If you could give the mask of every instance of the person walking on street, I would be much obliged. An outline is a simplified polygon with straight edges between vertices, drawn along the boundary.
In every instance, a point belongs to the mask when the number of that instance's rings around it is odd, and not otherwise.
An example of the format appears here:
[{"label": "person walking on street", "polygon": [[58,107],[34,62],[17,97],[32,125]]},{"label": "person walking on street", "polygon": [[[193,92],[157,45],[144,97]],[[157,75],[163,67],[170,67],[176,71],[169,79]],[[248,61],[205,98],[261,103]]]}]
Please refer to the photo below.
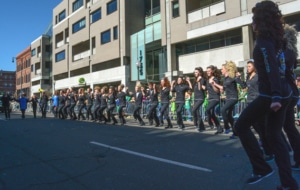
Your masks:
[{"label": "person walking on street", "polygon": [[88,88],[87,90],[86,99],[86,119],[89,120],[90,120],[90,116],[91,116],[91,120],[95,120],[94,119],[92,112],[93,98],[93,94],[92,89]]},{"label": "person walking on street", "polygon": [[160,119],[160,124],[162,127],[163,123],[163,119],[166,119],[167,121],[167,126],[164,128],[166,129],[171,128],[173,127],[169,116],[169,112],[170,98],[170,90],[171,86],[170,82],[167,77],[164,77],[160,82],[160,86],[161,102]]},{"label": "person walking on street", "polygon": [[55,91],[54,94],[51,99],[52,99],[52,110],[51,110],[53,115],[54,115],[55,118],[57,118],[58,109],[59,103],[59,92],[57,91]]},{"label": "person walking on street", "polygon": [[12,99],[7,91],[1,98],[2,104],[4,111],[6,120],[10,119],[10,101],[14,100],[13,99],[13,97]]},{"label": "person walking on street", "polygon": [[126,106],[126,97],[129,93],[128,94],[128,89],[126,86],[125,92],[123,91],[124,87],[123,83],[122,85],[121,83],[118,87],[118,89],[117,96],[116,96],[119,102],[119,108],[118,112],[121,125],[127,124],[126,123],[126,121],[124,117],[124,112],[123,108],[127,107]]},{"label": "person walking on street", "polygon": [[185,102],[185,94],[187,91],[192,89],[192,85],[188,76],[186,79],[186,83],[187,81],[188,85],[185,84],[185,79],[182,75],[178,77],[177,82],[176,84],[174,79],[171,84],[171,91],[176,93],[175,104],[176,102],[176,108],[177,120],[178,128],[182,130],[186,127],[185,126],[183,123],[183,121],[182,114]]},{"label": "person walking on street", "polygon": [[140,115],[140,113],[142,106],[143,98],[145,95],[141,90],[141,85],[140,84],[136,85],[135,89],[135,93],[131,96],[135,98],[135,107],[133,113],[134,119],[135,117],[138,121],[140,125],[140,126],[144,126],[145,124]]},{"label": "person walking on street", "polygon": [[69,114],[71,119],[76,120],[77,118],[74,108],[75,108],[77,101],[77,95],[74,91],[72,87],[70,89],[69,97],[70,101]]},{"label": "person walking on street", "polygon": [[299,171],[300,169],[300,137],[299,130],[296,128],[295,123],[295,114],[294,109],[296,106],[299,99],[299,93],[295,80],[294,75],[295,77],[294,69],[298,68],[297,67],[297,59],[298,55],[297,42],[297,37],[298,33],[296,29],[292,26],[285,24],[284,29],[285,32],[284,37],[286,39],[285,44],[286,42],[284,51],[286,64],[287,68],[286,77],[293,91],[293,96],[292,101],[288,107],[287,109],[285,122],[283,128],[287,136],[294,153],[293,155],[294,161],[295,162],[292,166],[292,170],[296,170]]},{"label": "person walking on street", "polygon": [[159,125],[159,120],[157,115],[158,97],[158,91],[155,83],[149,82],[148,84],[149,90],[147,94],[147,96],[149,100],[150,104],[150,108],[149,108],[147,117],[149,121],[149,125],[153,125],[153,119],[155,122],[155,127],[158,127]]},{"label": "person walking on street", "polygon": [[[222,117],[224,122],[225,134],[229,134],[230,132],[230,125],[233,130],[234,124],[233,111],[235,106],[238,101],[238,94],[237,83],[235,79],[237,70],[236,65],[235,63],[231,61],[227,61],[226,63],[222,65],[222,75],[224,76],[224,80],[223,85],[220,85],[214,82],[212,82],[212,86],[213,85],[219,89],[221,93],[225,92],[226,96],[225,103],[222,107],[221,109]],[[220,129],[214,134],[218,134],[223,132],[223,128],[221,131]],[[236,135],[234,131],[233,132],[233,136],[230,138],[234,138]]]},{"label": "person walking on street", "polygon": [[223,132],[223,128],[220,126],[220,122],[215,113],[216,107],[220,102],[220,90],[214,85],[212,84],[220,84],[220,74],[216,66],[211,65],[209,66],[208,66],[206,71],[207,73],[208,80],[206,84],[206,86],[208,97],[208,104],[206,108],[206,110],[208,118],[208,123],[211,129],[214,129],[215,125],[217,128],[217,132],[221,133]]},{"label": "person walking on street", "polygon": [[64,94],[65,98],[65,104],[63,108],[64,118],[68,118],[69,113],[69,109],[71,105],[71,103],[69,95],[70,91],[71,90],[67,89],[66,90]]},{"label": "person walking on street", "polygon": [[106,111],[107,107],[108,98],[107,91],[107,87],[106,86],[102,87],[101,91],[100,106],[98,114],[99,112],[99,118],[102,122],[103,120],[105,125],[108,121],[108,120],[105,115],[104,112]]},{"label": "person walking on street", "polygon": [[114,86],[110,86],[108,94],[108,100],[109,104],[108,105],[108,110],[107,112],[108,116],[106,116],[114,122],[112,124],[114,125],[118,123],[114,115],[114,111],[116,107],[116,99],[115,88]]},{"label": "person walking on street", "polygon": [[60,90],[58,109],[58,118],[61,119],[65,119],[65,117],[64,110],[63,110],[65,106],[66,97],[64,91],[65,90]]},{"label": "person walking on street", "polygon": [[[238,71],[236,79],[238,85],[239,83],[242,89],[247,89],[247,96],[246,105],[248,106],[252,101],[256,99],[259,94],[258,87],[258,76],[255,68],[254,61],[255,60],[249,60],[247,63],[247,74],[246,81],[242,81],[240,77],[241,75]],[[263,148],[265,156],[265,160],[269,162],[274,160],[274,156],[270,146],[267,140],[266,141],[265,129],[266,117],[261,117],[261,119],[256,121],[252,126],[258,134],[260,143]]]},{"label": "person walking on street", "polygon": [[48,97],[45,92],[42,92],[42,95],[40,99],[41,107],[42,117],[40,118],[46,118],[47,109],[48,105],[48,101],[49,101]]},{"label": "person walking on street", "polygon": [[290,158],[288,148],[282,136],[282,131],[286,117],[286,111],[292,98],[292,90],[286,78],[286,67],[283,50],[284,46],[284,33],[282,15],[277,4],[270,0],[258,2],[252,10],[253,15],[252,20],[252,24],[253,30],[256,34],[256,43],[253,52],[254,63],[259,77],[259,96],[246,107],[241,114],[236,122],[235,129],[244,148],[248,156],[253,169],[253,174],[247,181],[248,184],[255,184],[271,175],[275,172],[264,159],[263,154],[251,129],[252,124],[262,117],[267,116],[266,133],[267,139],[270,144],[275,157],[275,161],[277,165],[281,184],[277,189],[283,189],[298,190],[299,186],[292,174]]},{"label": "person walking on street", "polygon": [[27,104],[29,101],[29,99],[27,98],[25,93],[22,93],[21,97],[17,99],[13,99],[18,102],[19,102],[20,106],[21,114],[22,112],[21,118],[24,119],[25,119],[25,112],[27,108]]},{"label": "person walking on street", "polygon": [[39,103],[38,98],[34,95],[33,94],[30,100],[30,101],[32,105],[33,112],[34,118],[36,118],[37,106]]},{"label": "person walking on street", "polygon": [[100,108],[101,100],[100,101],[101,96],[100,91],[100,86],[99,88],[98,86],[94,88],[94,91],[93,96],[94,94],[93,101],[93,105],[92,110],[94,121],[95,122],[97,122],[99,120],[99,116],[98,112]]},{"label": "person walking on street", "polygon": [[194,104],[192,112],[193,114],[194,120],[194,124],[196,128],[199,132],[203,132],[205,129],[204,123],[203,122],[202,117],[200,113],[202,106],[203,103],[205,99],[206,82],[204,78],[203,77],[203,71],[202,67],[198,67],[194,69],[195,82],[194,85]]},{"label": "person walking on street", "polygon": [[78,101],[78,120],[80,120],[82,116],[82,120],[85,120],[84,113],[83,115],[83,110],[85,106],[85,102],[86,98],[84,91],[84,90],[85,89],[82,88],[78,89],[78,99],[77,97]]}]

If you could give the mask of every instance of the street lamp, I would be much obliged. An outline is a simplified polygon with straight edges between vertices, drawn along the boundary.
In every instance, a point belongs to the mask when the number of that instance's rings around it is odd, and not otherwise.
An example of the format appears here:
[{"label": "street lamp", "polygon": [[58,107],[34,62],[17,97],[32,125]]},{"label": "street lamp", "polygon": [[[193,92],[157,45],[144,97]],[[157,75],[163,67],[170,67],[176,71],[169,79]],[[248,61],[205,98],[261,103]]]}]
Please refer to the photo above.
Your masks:
[{"label": "street lamp", "polygon": [[136,63],[137,71],[137,79],[139,82],[140,68],[141,64],[139,60],[138,59]]}]

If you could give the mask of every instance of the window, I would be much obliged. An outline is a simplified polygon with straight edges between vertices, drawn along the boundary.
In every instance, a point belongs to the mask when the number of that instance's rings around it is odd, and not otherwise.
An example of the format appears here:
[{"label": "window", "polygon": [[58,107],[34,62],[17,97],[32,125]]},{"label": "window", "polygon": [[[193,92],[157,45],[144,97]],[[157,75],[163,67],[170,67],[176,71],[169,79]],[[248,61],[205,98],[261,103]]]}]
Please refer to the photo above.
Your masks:
[{"label": "window", "polygon": [[84,28],[86,24],[85,18],[83,18],[83,19],[79,21],[72,25],[74,26],[72,28],[73,30],[72,29],[73,33],[75,33]]},{"label": "window", "polygon": [[231,30],[226,32],[215,34],[205,37],[197,39],[192,40],[181,44],[176,45],[176,50],[178,53],[178,55],[182,55],[201,51],[228,46],[239,44],[243,43],[242,35],[242,31],[240,27],[237,29]]},{"label": "window", "polygon": [[58,19],[60,23],[64,18],[65,20],[66,15],[66,11],[65,10],[60,13],[59,14]]},{"label": "window", "polygon": [[200,8],[203,8],[218,2],[220,2],[220,0],[203,0],[199,1],[200,3]]},{"label": "window", "polygon": [[31,72],[35,71],[34,70],[34,65],[31,65]]},{"label": "window", "polygon": [[115,26],[113,29],[113,38],[114,40],[118,39],[118,26]]},{"label": "window", "polygon": [[225,41],[226,45],[225,43],[226,46],[242,43],[242,33],[241,29],[237,29],[235,30],[229,31],[225,33]]},{"label": "window", "polygon": [[110,30],[108,30],[106,31],[101,33],[101,44],[103,44],[107,43],[111,41],[111,34]]},{"label": "window", "polygon": [[35,56],[36,54],[36,49],[32,49],[34,50],[31,50],[31,56]]},{"label": "window", "polygon": [[224,34],[220,33],[222,34],[216,34],[211,36],[210,39],[210,48],[216,48],[225,46],[225,43]]},{"label": "window", "polygon": [[173,1],[172,4],[172,14],[173,18],[180,16],[179,15],[179,4],[178,0],[177,1]]},{"label": "window", "polygon": [[77,10],[82,6],[83,6],[83,0],[76,0],[73,4],[73,12]]},{"label": "window", "polygon": [[107,4],[107,14],[110,14],[116,11],[117,9],[117,0],[114,0],[110,2]]},{"label": "window", "polygon": [[92,13],[91,14],[91,23],[97,22],[96,21],[101,19],[101,9],[99,9],[97,10]]},{"label": "window", "polygon": [[45,52],[51,52],[51,50],[52,46],[50,45],[46,45],[45,48]]},{"label": "window", "polygon": [[65,51],[64,50],[60,52],[55,55],[55,61],[58,62],[65,59]]},{"label": "window", "polygon": [[145,7],[144,7],[145,9],[146,17],[154,15],[160,13],[160,0],[148,0],[146,1],[145,2]]}]

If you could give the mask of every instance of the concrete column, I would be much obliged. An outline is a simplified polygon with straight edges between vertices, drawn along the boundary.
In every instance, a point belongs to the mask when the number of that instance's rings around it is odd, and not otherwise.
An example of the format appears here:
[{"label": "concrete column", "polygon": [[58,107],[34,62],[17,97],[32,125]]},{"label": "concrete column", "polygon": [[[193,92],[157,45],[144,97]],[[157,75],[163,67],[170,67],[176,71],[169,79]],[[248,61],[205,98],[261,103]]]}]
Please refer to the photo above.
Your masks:
[{"label": "concrete column", "polygon": [[242,31],[243,45],[244,55],[244,59],[247,60],[252,58],[253,48],[254,47],[253,36],[252,27],[250,26],[244,26],[243,28],[242,26]]},{"label": "concrete column", "polygon": [[169,0],[165,0],[166,15],[165,20],[166,18],[166,40],[167,58],[167,73],[171,74],[168,77],[170,81],[172,81],[173,75],[172,70],[173,72],[172,65],[171,42],[171,26],[170,28],[171,22],[170,24],[171,12],[170,14],[171,1]]}]

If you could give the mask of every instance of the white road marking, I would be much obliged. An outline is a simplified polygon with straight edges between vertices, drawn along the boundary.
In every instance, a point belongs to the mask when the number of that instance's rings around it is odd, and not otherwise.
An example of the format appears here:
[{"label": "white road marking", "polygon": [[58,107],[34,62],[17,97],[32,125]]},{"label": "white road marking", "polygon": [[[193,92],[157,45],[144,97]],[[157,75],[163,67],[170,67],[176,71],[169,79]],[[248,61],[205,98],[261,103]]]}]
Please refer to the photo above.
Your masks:
[{"label": "white road marking", "polygon": [[193,165],[183,163],[166,159],[153,156],[145,154],[132,151],[116,147],[115,147],[108,145],[92,141],[89,143],[96,145],[108,148],[119,151],[134,155],[150,159],[175,165],[188,168],[202,171],[207,172],[212,172],[212,170],[205,168]]}]

